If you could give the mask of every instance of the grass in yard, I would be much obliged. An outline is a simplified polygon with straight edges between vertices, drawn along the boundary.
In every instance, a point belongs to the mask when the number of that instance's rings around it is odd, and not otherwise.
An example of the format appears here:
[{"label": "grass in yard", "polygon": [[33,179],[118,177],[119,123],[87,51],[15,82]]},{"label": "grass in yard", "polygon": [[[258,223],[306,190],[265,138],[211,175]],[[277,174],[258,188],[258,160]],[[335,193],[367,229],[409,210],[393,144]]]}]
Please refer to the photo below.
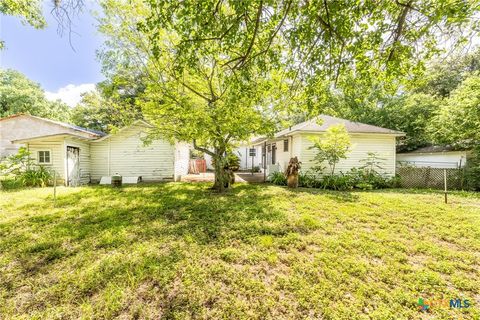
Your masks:
[{"label": "grass in yard", "polygon": [[[450,203],[444,205],[442,193],[412,192],[396,190],[369,192],[331,192],[303,189],[291,191],[281,187],[256,185],[238,185],[226,195],[211,194],[206,184],[169,183],[126,187],[117,190],[107,187],[60,188],[57,208],[52,208],[52,189],[34,189],[0,193],[0,318],[67,319],[151,318],[184,319],[194,318],[277,319],[317,318],[330,319],[480,319],[480,196],[470,193],[457,193],[449,197]],[[473,307],[462,309],[432,306],[427,314],[417,311],[418,298],[431,299],[469,299]]]}]

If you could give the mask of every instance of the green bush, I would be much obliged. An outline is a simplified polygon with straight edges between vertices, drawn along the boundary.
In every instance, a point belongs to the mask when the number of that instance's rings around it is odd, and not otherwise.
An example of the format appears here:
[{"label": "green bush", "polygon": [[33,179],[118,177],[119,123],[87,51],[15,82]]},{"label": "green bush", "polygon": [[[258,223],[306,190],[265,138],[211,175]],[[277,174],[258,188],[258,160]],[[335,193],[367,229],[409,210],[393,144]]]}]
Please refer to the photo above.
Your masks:
[{"label": "green bush", "polygon": [[42,166],[38,166],[37,168],[28,169],[19,176],[18,179],[24,186],[31,187],[44,187],[48,185],[52,181],[53,177],[49,170]]},{"label": "green bush", "polygon": [[339,173],[341,174],[333,175],[329,175],[322,177],[321,183],[321,187],[324,189],[339,190],[343,191],[346,190],[350,190],[354,188],[355,184],[355,178],[348,174]]},{"label": "green bush", "polygon": [[12,189],[24,187],[46,187],[52,180],[52,173],[46,168],[42,166],[36,166],[30,158],[30,154],[26,148],[20,148],[19,153],[3,158],[0,162],[0,182],[2,187],[6,189]]},{"label": "green bush", "polygon": [[5,178],[7,179],[0,180],[0,189],[10,190],[22,188],[24,187],[23,183],[19,180],[11,178]]},{"label": "green bush", "polygon": [[261,170],[262,169],[258,166],[254,166],[250,171],[253,173],[259,173]]},{"label": "green bush", "polygon": [[[368,170],[364,168],[354,168],[346,173],[342,173],[333,175],[325,175],[321,176],[310,171],[299,173],[299,186],[307,188],[317,188],[342,191],[356,189],[367,190],[389,188],[398,186],[398,177],[390,177],[379,173],[373,170]],[[286,176],[281,172],[274,172],[269,175],[268,180],[272,183],[278,185],[286,185]]]},{"label": "green bush", "polygon": [[313,188],[319,188],[321,185],[321,180],[316,178],[315,174],[312,173],[308,171],[306,172],[300,172],[299,175],[299,185],[300,187]]},{"label": "green bush", "polygon": [[279,172],[274,172],[269,174],[268,179],[268,181],[274,184],[279,185],[287,185],[287,181],[286,177],[283,172],[281,172],[277,171]]},{"label": "green bush", "polygon": [[472,157],[468,159],[467,165],[465,169],[465,183],[466,189],[477,191],[480,191],[480,146],[474,149],[472,153]]}]

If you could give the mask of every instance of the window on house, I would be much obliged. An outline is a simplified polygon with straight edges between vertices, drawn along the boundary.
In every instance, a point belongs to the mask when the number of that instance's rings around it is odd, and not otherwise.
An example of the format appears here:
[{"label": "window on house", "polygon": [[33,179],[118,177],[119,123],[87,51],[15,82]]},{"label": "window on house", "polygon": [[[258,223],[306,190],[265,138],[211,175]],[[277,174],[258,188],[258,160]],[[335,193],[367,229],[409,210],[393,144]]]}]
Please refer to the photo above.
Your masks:
[{"label": "window on house", "polygon": [[249,151],[249,156],[251,157],[255,157],[256,155],[256,149],[254,148],[250,148]]},{"label": "window on house", "polygon": [[289,147],[289,143],[288,139],[286,139],[283,141],[284,151],[285,152],[287,152]]},{"label": "window on house", "polygon": [[51,162],[51,156],[50,151],[38,151],[38,163],[41,164],[50,164]]}]

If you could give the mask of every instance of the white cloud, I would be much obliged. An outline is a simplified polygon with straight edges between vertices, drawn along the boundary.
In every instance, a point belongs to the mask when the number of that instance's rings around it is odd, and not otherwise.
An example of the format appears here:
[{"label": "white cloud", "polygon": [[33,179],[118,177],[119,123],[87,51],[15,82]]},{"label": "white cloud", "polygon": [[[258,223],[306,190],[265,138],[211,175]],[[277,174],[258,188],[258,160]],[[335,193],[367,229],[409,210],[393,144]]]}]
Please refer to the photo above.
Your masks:
[{"label": "white cloud", "polygon": [[45,92],[46,98],[54,101],[59,99],[71,107],[75,107],[81,99],[81,94],[90,91],[95,90],[95,84],[91,83],[82,84],[78,85],[70,84],[66,86],[61,88],[56,92]]}]

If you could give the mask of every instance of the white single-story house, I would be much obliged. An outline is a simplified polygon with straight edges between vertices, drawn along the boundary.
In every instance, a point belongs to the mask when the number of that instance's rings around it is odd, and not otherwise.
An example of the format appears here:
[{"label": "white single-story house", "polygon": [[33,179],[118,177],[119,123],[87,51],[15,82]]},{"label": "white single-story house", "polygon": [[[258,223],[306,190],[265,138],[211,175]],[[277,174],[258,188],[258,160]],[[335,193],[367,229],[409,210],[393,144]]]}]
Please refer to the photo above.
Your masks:
[{"label": "white single-story house", "polygon": [[407,165],[417,167],[446,168],[460,168],[466,165],[470,152],[469,150],[456,150],[450,146],[427,146],[429,147],[424,147],[411,151],[397,153],[397,165]]},{"label": "white single-story house", "polygon": [[109,176],[118,174],[122,176],[138,176],[144,181],[179,180],[181,176],[187,174],[190,148],[189,144],[178,142],[172,143],[167,140],[155,140],[146,146],[143,142],[151,125],[141,119],[115,133],[107,135],[103,133],[82,128],[68,124],[28,115],[20,115],[6,118],[0,120],[2,140],[11,139],[11,144],[3,143],[9,151],[22,145],[26,147],[37,164],[51,168],[66,185],[73,186],[98,181],[104,176]]},{"label": "white single-story house", "polygon": [[322,137],[331,125],[343,124],[350,136],[352,145],[346,159],[340,160],[336,167],[336,172],[346,172],[353,168],[365,165],[361,162],[368,157],[368,153],[373,152],[383,159],[383,173],[391,176],[395,174],[396,162],[396,138],[406,135],[402,132],[325,115],[321,115],[313,119],[298,124],[277,132],[272,138],[258,138],[251,142],[249,146],[243,148],[248,151],[248,157],[245,157],[245,162],[249,168],[252,164],[260,167],[268,173],[285,170],[290,159],[296,156],[302,164],[300,169],[303,173],[318,165],[314,162],[315,150],[309,148],[314,145],[314,140]]}]

